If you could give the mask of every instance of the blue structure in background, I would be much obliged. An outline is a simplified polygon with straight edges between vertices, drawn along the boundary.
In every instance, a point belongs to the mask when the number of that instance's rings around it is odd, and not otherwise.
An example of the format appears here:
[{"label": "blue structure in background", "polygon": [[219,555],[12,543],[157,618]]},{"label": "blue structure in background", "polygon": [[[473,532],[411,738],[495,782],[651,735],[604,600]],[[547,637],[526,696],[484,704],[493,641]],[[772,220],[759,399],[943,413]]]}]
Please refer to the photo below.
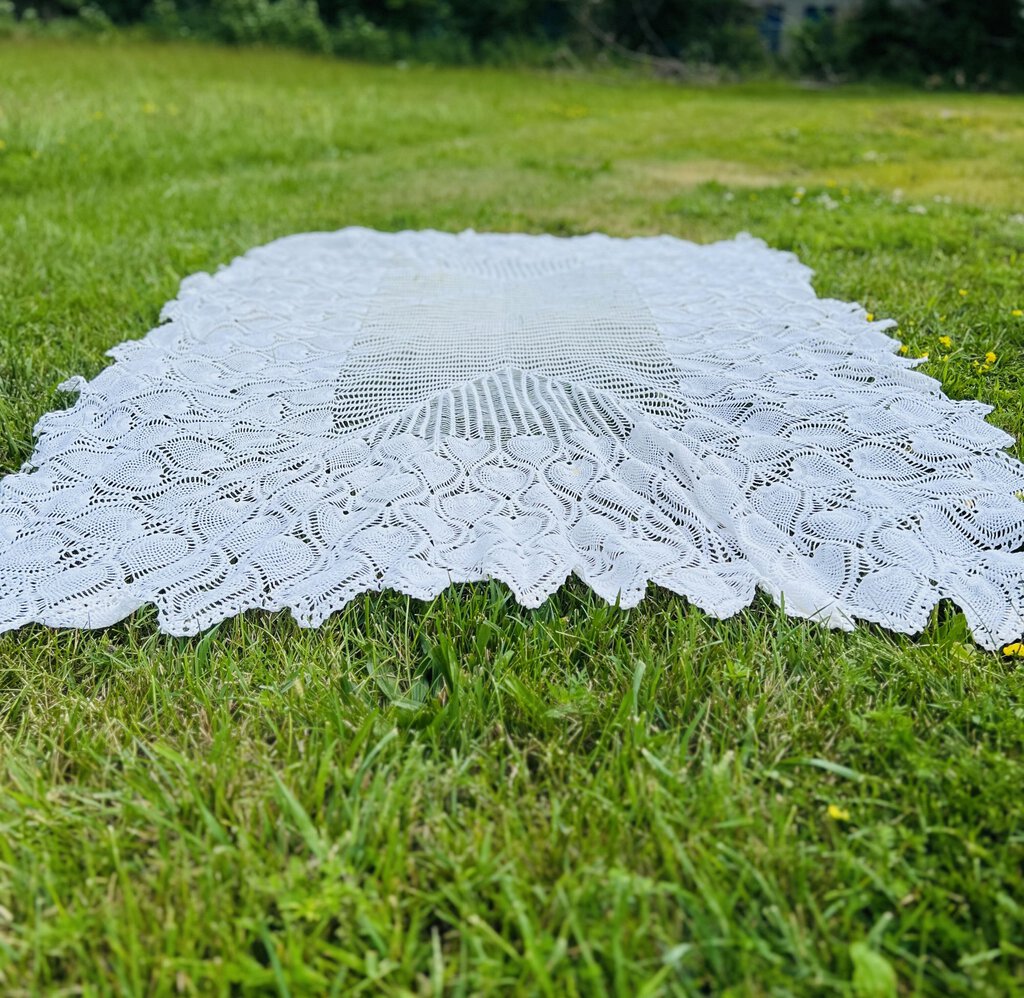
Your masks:
[{"label": "blue structure in background", "polygon": [[858,6],[858,0],[847,0],[823,5],[815,4],[806,4],[797,0],[786,0],[786,2],[766,2],[766,0],[753,0],[755,6],[761,9],[761,18],[759,24],[759,33],[767,49],[774,54],[784,53],[786,48],[786,34],[802,23],[808,22],[813,23],[832,19],[843,13],[848,13]]}]

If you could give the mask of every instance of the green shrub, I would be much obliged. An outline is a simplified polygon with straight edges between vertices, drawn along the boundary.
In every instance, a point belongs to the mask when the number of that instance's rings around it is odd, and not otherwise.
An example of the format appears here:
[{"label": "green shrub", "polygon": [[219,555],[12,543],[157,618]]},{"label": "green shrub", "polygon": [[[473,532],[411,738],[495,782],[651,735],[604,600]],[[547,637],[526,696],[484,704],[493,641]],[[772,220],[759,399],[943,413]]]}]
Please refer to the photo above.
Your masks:
[{"label": "green shrub", "polygon": [[259,43],[301,48],[316,51],[330,51],[330,36],[320,17],[315,0],[211,0],[205,4],[196,4],[183,8],[180,19],[196,33],[230,44],[248,44]]},{"label": "green shrub", "polygon": [[12,0],[0,0],[0,38],[8,37],[14,32],[16,25],[15,8]]},{"label": "green shrub", "polygon": [[392,60],[394,56],[394,37],[389,33],[360,14],[343,17],[331,34],[331,42],[333,53],[343,57],[356,58],[379,62]]},{"label": "green shrub", "polygon": [[970,0],[933,0],[910,7],[887,0],[867,0],[857,15],[835,22],[827,19],[800,27],[791,37],[792,63],[799,72],[826,77],[897,80],[910,83],[964,87],[1024,87],[1024,6],[1016,0],[988,0],[980,4]]}]

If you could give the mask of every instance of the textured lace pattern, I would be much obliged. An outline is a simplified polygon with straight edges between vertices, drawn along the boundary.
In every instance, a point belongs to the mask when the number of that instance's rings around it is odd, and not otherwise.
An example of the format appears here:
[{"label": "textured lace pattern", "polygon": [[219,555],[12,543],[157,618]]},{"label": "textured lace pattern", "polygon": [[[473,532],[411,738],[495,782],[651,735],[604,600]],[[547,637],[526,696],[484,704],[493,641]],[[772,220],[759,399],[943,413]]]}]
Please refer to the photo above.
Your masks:
[{"label": "textured lace pattern", "polygon": [[300,624],[316,625],[359,593],[386,588],[429,599],[454,582],[499,578],[525,606],[537,606],[574,573],[603,598],[634,606],[652,581],[682,595],[714,616],[734,615],[764,589],[793,614],[848,629],[859,618],[912,634],[922,629],[935,602],[948,597],[961,607],[978,642],[990,648],[1024,632],[1024,468],[1003,451],[1012,438],[984,421],[989,406],[951,400],[896,352],[897,344],[855,304],[816,298],[807,267],[747,236],[703,247],[671,238],[547,237],[348,230],[289,237],[250,252],[219,272],[188,277],[155,331],[110,351],[116,362],[90,382],[75,378],[62,387],[80,394],[74,407],[40,419],[37,449],[25,468],[0,482],[0,631],[35,621],[60,626],[103,627],[152,602],[165,632],[190,635],[246,608],[290,609]]}]

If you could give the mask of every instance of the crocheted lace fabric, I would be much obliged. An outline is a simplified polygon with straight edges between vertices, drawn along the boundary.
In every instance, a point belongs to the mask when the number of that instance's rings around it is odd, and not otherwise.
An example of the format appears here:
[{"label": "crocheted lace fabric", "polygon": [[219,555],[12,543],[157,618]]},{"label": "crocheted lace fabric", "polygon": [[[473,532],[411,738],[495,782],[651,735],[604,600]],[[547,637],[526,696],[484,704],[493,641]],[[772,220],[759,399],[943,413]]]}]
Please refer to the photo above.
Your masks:
[{"label": "crocheted lace fabric", "polygon": [[89,383],[77,377],[61,387],[80,393],[75,406],[40,419],[37,449],[25,468],[0,482],[0,631],[32,622],[97,628],[153,602],[165,632],[190,635],[246,608],[289,609],[302,625],[316,625],[359,593],[387,588],[428,599],[455,582],[498,578],[527,606],[537,606],[574,573],[603,598],[631,607],[653,581],[722,618],[748,605],[760,587],[792,614],[848,629],[858,617],[909,634],[922,629],[935,602],[946,597],[961,607],[978,642],[992,648],[1024,632],[1024,468],[1003,451],[1012,438],[983,420],[990,408],[975,401],[952,401],[896,352],[897,344],[855,304],[816,298],[807,267],[748,236],[703,247],[667,237],[629,239],[346,230],[289,237],[250,252],[219,272],[188,277],[155,331],[110,351],[116,362]]}]

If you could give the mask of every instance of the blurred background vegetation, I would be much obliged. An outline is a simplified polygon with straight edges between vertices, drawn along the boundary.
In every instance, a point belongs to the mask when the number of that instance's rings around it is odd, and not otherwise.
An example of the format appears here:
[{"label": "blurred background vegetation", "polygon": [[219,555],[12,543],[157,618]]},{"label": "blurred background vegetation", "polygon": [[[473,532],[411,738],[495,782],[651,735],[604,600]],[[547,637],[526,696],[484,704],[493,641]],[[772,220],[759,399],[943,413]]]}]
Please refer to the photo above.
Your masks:
[{"label": "blurred background vegetation", "polygon": [[1024,88],[1024,1],[1015,0],[833,0],[820,3],[761,0],[0,0],[0,35],[115,36],[125,33],[168,39],[184,37],[233,44],[281,45],[377,62],[408,61],[459,64],[579,65],[597,62],[638,65],[660,75],[692,80],[785,73],[826,82],[885,80],[937,88],[1016,90]]}]

